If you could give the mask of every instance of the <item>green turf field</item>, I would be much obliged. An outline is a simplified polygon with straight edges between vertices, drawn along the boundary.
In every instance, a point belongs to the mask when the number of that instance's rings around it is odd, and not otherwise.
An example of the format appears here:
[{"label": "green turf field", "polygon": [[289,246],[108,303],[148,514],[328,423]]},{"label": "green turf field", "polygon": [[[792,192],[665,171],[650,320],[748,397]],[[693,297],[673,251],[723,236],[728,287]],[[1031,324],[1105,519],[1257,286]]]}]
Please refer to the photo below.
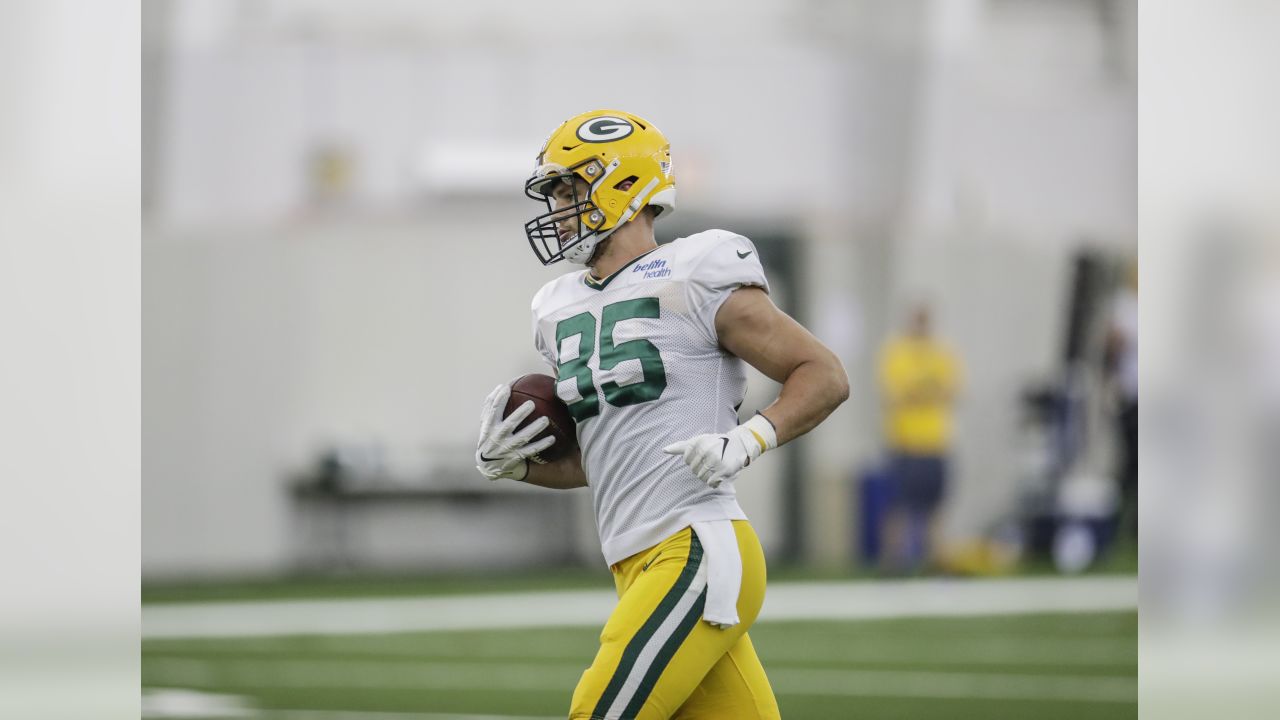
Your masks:
[{"label": "green turf field", "polygon": [[[750,632],[768,671],[785,718],[909,718],[914,720],[1032,718],[1036,720],[1137,718],[1137,613],[1116,613],[861,621],[760,623]],[[386,718],[390,720],[460,716],[563,718],[572,688],[595,651],[597,629],[577,627],[508,631],[476,631],[208,640],[146,640],[142,646],[143,689],[182,688],[241,697],[262,718]]]},{"label": "green turf field", "polygon": [[[611,588],[614,582],[606,567],[552,567],[518,571],[414,575],[380,575],[364,572],[347,575],[306,575],[263,578],[222,578],[210,580],[174,580],[145,583],[141,589],[142,603],[170,603],[255,600],[357,598],[366,597],[404,597],[492,592]],[[786,565],[769,568],[769,582],[817,580],[873,580],[880,577],[876,570],[858,566],[822,569]],[[1085,575],[1136,575],[1138,570],[1137,547],[1121,541],[1093,566]],[[1046,558],[1034,558],[1026,561],[1013,572],[1013,576],[1059,576]]]}]

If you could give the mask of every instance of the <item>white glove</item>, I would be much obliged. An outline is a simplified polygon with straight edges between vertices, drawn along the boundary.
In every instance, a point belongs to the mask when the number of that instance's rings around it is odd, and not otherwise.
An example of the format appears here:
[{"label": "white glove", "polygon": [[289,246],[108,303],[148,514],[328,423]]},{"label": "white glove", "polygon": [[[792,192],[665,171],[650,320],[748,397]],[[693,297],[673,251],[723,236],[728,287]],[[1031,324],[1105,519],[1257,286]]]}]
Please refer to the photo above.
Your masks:
[{"label": "white glove", "polygon": [[502,415],[510,394],[510,385],[502,384],[493,390],[482,405],[480,437],[476,453],[477,468],[483,475],[491,480],[502,478],[521,480],[528,475],[528,460],[555,443],[555,437],[551,436],[530,444],[530,440],[548,426],[550,420],[545,417],[537,418],[516,433],[515,428],[534,410],[534,402],[526,401],[503,420]]},{"label": "white glove", "polygon": [[717,488],[723,481],[734,479],[739,472],[766,451],[777,446],[776,430],[766,417],[758,413],[748,421],[723,434],[702,434],[684,441],[674,443],[662,449],[664,453],[682,456],[698,478],[713,488]]}]

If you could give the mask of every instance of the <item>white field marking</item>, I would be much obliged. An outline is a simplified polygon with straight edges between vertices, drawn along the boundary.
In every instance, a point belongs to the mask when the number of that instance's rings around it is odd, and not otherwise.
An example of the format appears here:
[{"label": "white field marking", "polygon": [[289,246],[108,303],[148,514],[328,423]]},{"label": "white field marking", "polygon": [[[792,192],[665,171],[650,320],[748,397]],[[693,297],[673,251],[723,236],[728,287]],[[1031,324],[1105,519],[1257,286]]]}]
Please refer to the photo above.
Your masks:
[{"label": "white field marking", "polygon": [[[143,661],[149,684],[188,687],[231,685],[242,689],[335,687],[369,689],[461,690],[562,692],[576,681],[584,664],[549,666],[545,663],[474,664],[406,662],[292,661],[212,661],[184,660]],[[1137,701],[1137,681],[1134,677],[970,673],[964,672],[853,670],[826,668],[775,667],[768,670],[771,683],[779,694],[1010,700],[1040,700],[1129,703]]]},{"label": "white field marking", "polygon": [[602,625],[616,602],[616,593],[601,591],[563,591],[405,598],[194,603],[190,604],[148,605],[143,607],[143,638],[262,636],[309,634],[325,635],[473,629],[499,629],[562,626]]},{"label": "white field marking", "polygon": [[252,717],[254,714],[245,698],[233,695],[207,693],[193,690],[173,688],[158,688],[142,692],[140,711],[143,718],[217,718]]},{"label": "white field marking", "polygon": [[1138,703],[1138,683],[1136,678],[1050,675],[1025,675],[939,672],[904,672],[869,670],[850,671],[827,669],[806,669],[786,668],[767,671],[771,682],[777,692],[802,695],[835,696],[1061,701]]},{"label": "white field marking", "polygon": [[[996,636],[948,635],[943,643],[933,636],[902,636],[901,631],[863,629],[856,645],[775,643],[769,654],[770,665],[791,664],[871,662],[881,665],[926,663],[938,665],[1038,665],[1058,667],[1068,665],[1130,667],[1137,664],[1138,648],[1135,640],[1111,637],[1075,637],[1037,633]],[[534,642],[507,633],[498,643],[491,639],[467,643],[463,654],[455,647],[437,645],[416,635],[349,636],[345,635],[318,636],[307,639],[307,650],[317,655],[342,655],[358,662],[363,657],[387,657],[441,660],[457,657],[474,661],[504,659],[579,661],[594,647],[593,643],[586,650],[578,639],[560,646],[554,638],[543,637]],[[247,659],[254,656],[269,657],[297,652],[294,638],[257,637],[237,639],[234,655]],[[189,647],[148,649],[149,657],[192,656]]]},{"label": "white field marking", "polygon": [[[878,637],[864,645],[808,644],[801,647],[791,644],[775,644],[769,651],[769,667],[820,663],[840,665],[871,663],[884,667],[896,665],[1017,666],[1063,667],[1068,666],[1128,668],[1137,667],[1138,649],[1135,640],[1017,635],[1005,638],[948,637],[942,641],[934,637],[903,637],[890,640]],[[331,642],[352,636],[325,636],[308,643],[307,651],[318,656],[340,656],[352,662],[361,662],[371,657],[468,662],[504,661],[509,659],[577,662],[591,654],[591,647],[558,648],[545,645],[521,645],[498,648],[473,647],[464,654],[425,647],[399,647],[381,644],[371,645],[367,637],[359,636],[359,642]],[[273,658],[283,653],[296,655],[297,648],[271,638],[238,641],[234,653],[239,658]],[[157,659],[201,657],[188,647],[147,650],[148,657]]]},{"label": "white field marking", "polygon": [[[355,658],[373,655],[385,657],[417,658],[426,660],[452,658],[498,659],[517,658],[522,659],[581,660],[584,652],[583,642],[576,638],[559,645],[559,637],[541,638],[534,642],[507,632],[499,643],[494,638],[452,647],[437,647],[422,640],[420,635],[379,635],[375,636],[349,635],[314,636],[307,639],[307,651],[319,655],[343,655]],[[235,654],[241,656],[274,656],[284,652],[295,653],[297,649],[293,637],[256,637],[236,639]],[[190,654],[188,646],[148,648],[148,655]],[[593,652],[596,645],[592,642],[586,646],[585,652]]]},{"label": "white field marking", "polygon": [[[876,662],[882,664],[958,664],[963,665],[1132,666],[1137,664],[1138,646],[1132,639],[1106,638],[1079,638],[1036,634],[1001,637],[947,637],[942,644],[937,637],[892,637],[865,633],[860,635],[861,644],[853,646],[775,644],[768,653],[771,664],[827,662],[832,663]],[[557,646],[550,642],[530,644],[511,637],[506,645],[469,645],[463,655],[446,648],[436,648],[414,636],[385,635],[374,641],[366,636],[339,636],[318,636],[308,640],[307,651],[319,655],[342,655],[355,661],[372,656],[432,660],[457,658],[475,661],[502,660],[510,658],[570,661],[580,660],[585,652],[581,644],[576,642],[571,646]],[[245,658],[254,656],[273,657],[283,652],[297,653],[291,638],[252,638],[237,641],[234,655]],[[150,657],[192,656],[190,647],[148,649]]]},{"label": "white field marking", "polygon": [[380,710],[263,710],[252,716],[262,720],[453,720],[564,720],[564,715],[459,715],[454,712],[391,712]]},{"label": "white field marking", "polygon": [[904,665],[928,664],[965,666],[1010,665],[1061,667],[1070,665],[1089,666],[1136,667],[1138,662],[1138,648],[1135,640],[1056,638],[1040,636],[1016,636],[993,638],[937,638],[907,637],[860,646],[808,645],[801,647],[785,645],[772,647],[769,653],[770,666],[819,662],[840,663],[874,663],[881,666],[897,664]]},{"label": "white field marking", "polygon": [[[617,601],[611,590],[536,592],[408,598],[148,604],[142,608],[142,635],[143,639],[389,633],[420,631],[501,629],[566,626],[602,626]],[[759,621],[804,620],[860,620],[923,617],[956,617],[984,615],[1120,611],[1137,609],[1138,590],[1135,576],[1080,578],[950,579],[776,583],[769,587]]]},{"label": "white field marking", "polygon": [[538,691],[563,692],[564,688],[573,686],[592,659],[585,657],[574,663],[459,662],[371,661],[353,662],[348,658],[295,660],[210,660],[189,658],[146,658],[143,662],[148,685],[166,687],[233,687],[246,689],[335,687],[367,689],[432,689]]}]

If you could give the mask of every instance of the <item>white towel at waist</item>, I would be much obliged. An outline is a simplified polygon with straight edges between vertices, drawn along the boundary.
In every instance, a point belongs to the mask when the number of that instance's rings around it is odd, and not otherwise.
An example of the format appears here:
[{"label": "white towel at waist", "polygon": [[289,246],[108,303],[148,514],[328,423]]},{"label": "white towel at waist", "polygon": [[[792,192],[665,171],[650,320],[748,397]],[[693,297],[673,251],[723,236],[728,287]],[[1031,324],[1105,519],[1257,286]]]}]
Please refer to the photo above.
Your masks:
[{"label": "white towel at waist", "polygon": [[707,594],[702,619],[719,628],[726,629],[740,622],[736,607],[742,582],[742,563],[735,532],[731,520],[712,520],[692,523],[692,528],[702,545],[707,569]]}]

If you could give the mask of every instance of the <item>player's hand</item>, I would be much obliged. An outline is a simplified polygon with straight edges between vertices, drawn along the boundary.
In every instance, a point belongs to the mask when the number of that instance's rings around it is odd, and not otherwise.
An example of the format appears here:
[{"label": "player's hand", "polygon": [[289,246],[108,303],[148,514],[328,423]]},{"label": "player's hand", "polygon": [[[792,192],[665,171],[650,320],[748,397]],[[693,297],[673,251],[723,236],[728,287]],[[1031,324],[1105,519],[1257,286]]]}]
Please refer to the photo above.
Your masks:
[{"label": "player's hand", "polygon": [[520,480],[527,475],[529,458],[550,447],[556,441],[553,435],[535,442],[529,442],[549,425],[549,420],[545,417],[537,418],[517,432],[516,427],[534,410],[534,403],[529,400],[514,410],[504,419],[502,415],[510,394],[510,386],[504,383],[493,390],[482,405],[480,436],[476,453],[477,469],[490,480],[505,478]]},{"label": "player's hand", "polygon": [[723,434],[704,434],[664,447],[663,452],[681,457],[698,478],[713,488],[717,488],[722,482],[735,478],[738,473],[767,450],[777,446],[776,432],[770,422],[762,415],[757,414],[751,420]]}]

